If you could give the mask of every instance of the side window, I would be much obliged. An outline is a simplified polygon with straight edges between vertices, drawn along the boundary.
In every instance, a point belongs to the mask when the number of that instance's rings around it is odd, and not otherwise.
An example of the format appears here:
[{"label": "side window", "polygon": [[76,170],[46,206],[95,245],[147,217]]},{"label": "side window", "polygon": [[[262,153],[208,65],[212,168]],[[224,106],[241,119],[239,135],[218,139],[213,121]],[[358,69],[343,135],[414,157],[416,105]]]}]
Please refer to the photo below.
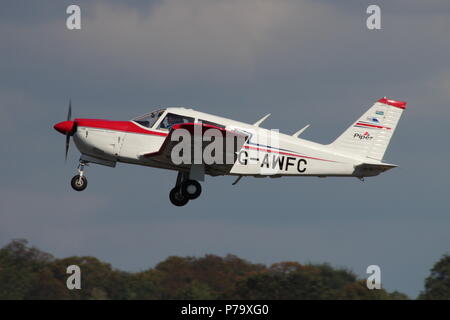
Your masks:
[{"label": "side window", "polygon": [[161,121],[158,128],[161,129],[165,129],[170,130],[173,125],[183,123],[192,123],[194,122],[194,118],[168,113],[165,118]]},{"label": "side window", "polygon": [[223,128],[224,130],[225,126],[220,124],[204,120],[200,119],[199,118],[199,122],[203,123],[204,124],[211,125],[219,128]]},{"label": "side window", "polygon": [[154,124],[159,118],[162,115],[163,111],[159,112],[154,112],[147,116],[139,118],[135,120],[133,120],[143,126],[148,127],[146,128],[151,128]]}]

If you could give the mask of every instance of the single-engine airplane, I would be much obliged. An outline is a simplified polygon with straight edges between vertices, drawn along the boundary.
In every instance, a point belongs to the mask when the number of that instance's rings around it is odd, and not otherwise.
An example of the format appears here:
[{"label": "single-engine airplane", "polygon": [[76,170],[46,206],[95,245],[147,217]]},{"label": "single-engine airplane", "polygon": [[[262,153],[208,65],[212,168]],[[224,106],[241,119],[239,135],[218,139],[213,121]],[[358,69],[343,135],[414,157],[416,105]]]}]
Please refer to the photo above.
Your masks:
[{"label": "single-engine airplane", "polygon": [[[91,163],[113,167],[119,162],[179,171],[175,186],[170,192],[169,199],[175,206],[182,206],[201,195],[201,184],[197,181],[203,181],[205,174],[213,176],[226,175],[237,176],[235,184],[244,176],[262,177],[301,176],[326,177],[330,176],[363,178],[377,175],[397,166],[383,162],[383,157],[403,111],[406,109],[406,102],[393,100],[385,97],[379,100],[332,143],[325,145],[298,138],[309,125],[291,135],[279,133],[276,138],[268,142],[257,138],[273,135],[273,131],[259,127],[269,114],[253,124],[249,124],[181,107],[167,107],[135,118],[129,121],[116,121],[96,119],[71,119],[72,108],[70,102],[67,120],[56,124],[54,128],[66,136],[66,160],[71,136],[81,154],[77,174],[71,179],[71,187],[77,191],[83,191],[87,186],[87,181],[84,171],[86,164]],[[181,131],[188,132],[194,136],[199,132],[204,138],[211,129],[234,141],[233,147],[223,153],[229,161],[208,161],[180,162],[172,157],[180,139],[175,137]],[[203,140],[200,144],[201,151],[207,151],[208,141],[215,142],[212,138]],[[181,151],[181,155],[190,153],[192,149]]]}]

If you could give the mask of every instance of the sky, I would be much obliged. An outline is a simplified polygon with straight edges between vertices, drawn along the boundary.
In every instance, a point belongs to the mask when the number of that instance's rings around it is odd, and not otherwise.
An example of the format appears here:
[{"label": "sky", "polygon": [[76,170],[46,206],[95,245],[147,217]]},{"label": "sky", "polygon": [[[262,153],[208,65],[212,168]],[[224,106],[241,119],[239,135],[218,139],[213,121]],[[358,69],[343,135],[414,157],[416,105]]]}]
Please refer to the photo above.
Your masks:
[{"label": "sky", "polygon": [[[171,255],[190,256],[235,254],[253,262],[269,264],[280,261],[297,261],[301,263],[327,263],[354,271],[359,277],[366,277],[367,265],[380,265],[382,286],[390,291],[399,290],[414,298],[419,294],[433,264],[449,251],[450,235],[448,144],[450,105],[450,4],[446,1],[351,1],[339,2],[328,0],[214,0],[102,1],[41,1],[7,0],[0,3],[0,118],[2,182],[0,186],[0,247],[17,238],[29,239],[30,244],[59,257],[89,254],[127,271],[146,270]],[[65,120],[70,98],[74,117],[126,120],[164,106],[184,106],[251,124],[269,112],[273,114],[262,126],[291,134],[307,124],[312,124],[302,137],[321,143],[331,142],[382,96],[409,102],[385,156],[385,162],[399,164],[398,168],[362,182],[354,178],[298,178],[265,179],[245,178],[232,187],[233,177],[206,177],[201,197],[181,209],[170,204],[168,194],[176,179],[176,172],[121,164],[114,169],[91,164],[86,170],[90,186],[82,193],[72,191],[69,183],[76,170],[79,154],[72,143],[68,161],[64,163],[64,137],[52,129],[55,123]],[[72,3],[81,7],[81,30],[68,30],[66,9]],[[372,3],[381,7],[381,30],[368,30],[366,9]]]}]

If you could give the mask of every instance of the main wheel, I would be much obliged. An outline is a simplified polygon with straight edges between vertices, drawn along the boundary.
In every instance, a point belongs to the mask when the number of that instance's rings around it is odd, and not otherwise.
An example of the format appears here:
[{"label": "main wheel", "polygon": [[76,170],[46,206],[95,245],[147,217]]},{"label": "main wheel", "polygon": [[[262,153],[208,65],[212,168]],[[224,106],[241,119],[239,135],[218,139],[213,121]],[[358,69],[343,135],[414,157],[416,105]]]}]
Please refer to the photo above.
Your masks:
[{"label": "main wheel", "polygon": [[85,176],[84,176],[77,175],[72,178],[71,183],[72,188],[77,191],[83,191],[87,186],[87,180]]},{"label": "main wheel", "polygon": [[187,204],[189,200],[189,198],[183,195],[180,189],[176,187],[172,189],[169,194],[169,198],[172,204],[173,204],[176,206],[183,206]]},{"label": "main wheel", "polygon": [[192,200],[197,198],[200,196],[202,189],[200,183],[195,180],[187,180],[181,184],[181,191],[188,199]]}]

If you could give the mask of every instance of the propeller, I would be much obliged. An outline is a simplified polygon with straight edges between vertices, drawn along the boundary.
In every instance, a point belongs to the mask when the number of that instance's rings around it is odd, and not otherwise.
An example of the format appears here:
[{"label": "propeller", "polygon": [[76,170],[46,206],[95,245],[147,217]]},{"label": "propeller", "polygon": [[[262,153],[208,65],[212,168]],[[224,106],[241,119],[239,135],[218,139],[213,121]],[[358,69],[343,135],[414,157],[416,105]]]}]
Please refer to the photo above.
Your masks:
[{"label": "propeller", "polygon": [[62,134],[66,135],[65,148],[65,159],[67,162],[67,158],[69,149],[70,141],[70,137],[75,133],[76,129],[76,125],[75,121],[71,120],[72,112],[71,99],[69,102],[68,114],[67,115],[67,120],[56,124],[54,125],[54,129]]},{"label": "propeller", "polygon": [[[65,162],[67,162],[67,158],[69,149],[70,141],[71,132],[68,131],[66,134],[65,152]],[[71,104],[71,100],[70,98],[69,105],[68,113],[67,117],[67,121],[71,121],[71,115],[72,111]]]}]

